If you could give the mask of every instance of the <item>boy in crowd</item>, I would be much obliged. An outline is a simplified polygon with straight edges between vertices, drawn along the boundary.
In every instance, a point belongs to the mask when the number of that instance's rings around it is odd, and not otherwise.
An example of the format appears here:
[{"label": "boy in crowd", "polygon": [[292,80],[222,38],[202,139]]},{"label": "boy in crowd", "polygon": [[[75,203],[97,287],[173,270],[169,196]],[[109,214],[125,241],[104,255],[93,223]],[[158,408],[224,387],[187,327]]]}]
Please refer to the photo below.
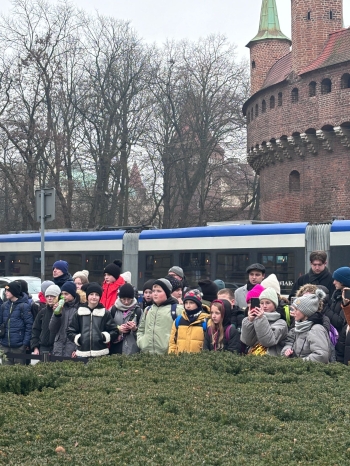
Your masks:
[{"label": "boy in crowd", "polygon": [[145,310],[140,322],[137,334],[137,344],[141,352],[147,352],[153,354],[164,354],[168,352],[169,341],[172,325],[177,316],[182,314],[183,306],[177,304],[175,300],[171,295],[172,291],[172,285],[167,279],[162,278],[155,281],[152,288],[152,294],[153,304],[150,308]]},{"label": "boy in crowd", "polygon": [[242,322],[245,316],[243,310],[235,304],[235,296],[233,290],[228,288],[224,288],[220,290],[219,290],[217,295],[218,299],[222,300],[226,300],[230,302],[231,306],[231,322],[240,333],[241,330]]},{"label": "boy in crowd", "polygon": [[53,271],[53,282],[62,289],[63,284],[67,282],[68,281],[73,282],[73,279],[71,275],[68,270],[69,266],[67,262],[63,260],[59,260],[54,263],[52,267]]},{"label": "boy in crowd", "polygon": [[238,307],[242,308],[246,307],[246,298],[247,294],[250,290],[254,288],[254,286],[261,283],[265,277],[265,273],[266,271],[264,265],[258,263],[254,263],[247,267],[246,272],[248,275],[248,279],[247,284],[235,290],[235,302]]}]

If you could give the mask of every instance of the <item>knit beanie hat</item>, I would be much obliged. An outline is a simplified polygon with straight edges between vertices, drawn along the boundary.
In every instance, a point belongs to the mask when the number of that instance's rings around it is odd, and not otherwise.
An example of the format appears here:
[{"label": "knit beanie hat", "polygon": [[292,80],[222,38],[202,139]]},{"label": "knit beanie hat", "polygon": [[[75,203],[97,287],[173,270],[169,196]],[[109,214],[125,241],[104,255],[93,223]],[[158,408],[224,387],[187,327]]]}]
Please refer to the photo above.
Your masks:
[{"label": "knit beanie hat", "polygon": [[108,264],[104,269],[104,273],[106,273],[113,276],[116,280],[117,279],[120,277],[121,272],[122,262],[119,260],[114,260],[113,263]]},{"label": "knit beanie hat", "polygon": [[279,303],[279,302],[277,294],[274,288],[270,287],[262,291],[262,292],[259,297],[260,301],[263,299],[265,299],[269,300],[274,303],[276,309]]},{"label": "knit beanie hat", "polygon": [[126,283],[119,288],[119,293],[118,297],[121,298],[129,298],[134,299],[135,295],[134,287],[130,284],[128,283]]},{"label": "knit beanie hat", "polygon": [[178,266],[174,266],[169,269],[168,273],[172,272],[179,276],[183,279],[184,277],[184,273],[182,268]]},{"label": "knit beanie hat", "polygon": [[86,298],[88,298],[88,295],[94,292],[98,294],[100,297],[101,298],[103,291],[102,287],[96,282],[93,282],[89,283],[85,291],[86,295]]},{"label": "knit beanie hat", "polygon": [[61,291],[61,290],[57,285],[53,284],[49,286],[48,286],[45,291],[45,297],[50,296],[54,296],[56,297],[60,295]]},{"label": "knit beanie hat", "polygon": [[317,288],[315,294],[310,294],[299,297],[295,299],[292,306],[306,316],[309,317],[316,313],[319,308],[320,299],[321,301],[325,297],[325,293],[321,290]]},{"label": "knit beanie hat", "polygon": [[171,284],[172,286],[172,292],[180,288],[183,289],[183,283],[174,277],[174,276],[169,275],[165,277]]},{"label": "knit beanie hat", "polygon": [[21,284],[17,281],[13,281],[5,285],[5,290],[9,291],[14,297],[19,298],[21,295],[22,290],[21,288]]},{"label": "knit beanie hat", "polygon": [[28,283],[25,280],[21,279],[16,279],[15,281],[19,283],[20,283],[21,287],[21,291],[27,295],[29,295],[28,287]]},{"label": "knit beanie hat", "polygon": [[220,290],[225,288],[225,284],[224,281],[221,280],[221,279],[218,279],[214,280],[214,282],[217,286],[219,291]]},{"label": "knit beanie hat", "polygon": [[271,274],[261,282],[261,287],[262,285],[265,289],[269,288],[273,288],[276,292],[276,293],[280,295],[281,293],[280,284],[275,274]]},{"label": "knit beanie hat", "polygon": [[54,285],[54,282],[49,280],[45,280],[47,281],[43,281],[41,285],[41,291],[44,295],[46,291],[46,290],[49,286]]},{"label": "knit beanie hat", "polygon": [[143,293],[146,290],[152,290],[153,285],[155,281],[155,279],[151,279],[147,281],[146,281],[143,286]]},{"label": "knit beanie hat", "polygon": [[161,287],[165,293],[168,299],[171,295],[172,291],[172,286],[168,279],[162,278],[161,279],[157,279],[153,284],[153,285],[157,285]]},{"label": "knit beanie hat", "polygon": [[125,281],[125,282],[130,284],[132,283],[131,278],[131,272],[129,271],[127,271],[125,272],[120,275]]},{"label": "knit beanie hat", "polygon": [[259,298],[261,293],[266,289],[262,286],[263,285],[257,284],[247,293],[246,297],[246,301],[247,303],[253,298]]},{"label": "knit beanie hat", "polygon": [[76,296],[76,284],[72,281],[67,281],[62,285],[61,290],[61,291],[65,291],[70,294],[75,298]]},{"label": "knit beanie hat", "polygon": [[83,270],[81,271],[77,271],[73,276],[73,280],[77,279],[75,278],[80,278],[83,284],[88,283],[89,270]]},{"label": "knit beanie hat", "polygon": [[217,286],[214,282],[208,279],[204,280],[202,280],[197,283],[200,287],[203,295],[203,299],[208,301],[211,302],[217,298],[218,287]]},{"label": "knit beanie hat", "polygon": [[192,301],[196,303],[198,307],[201,307],[202,305],[202,301],[201,292],[197,289],[191,289],[193,290],[189,290],[185,295],[183,299],[183,303],[185,303],[185,301]]},{"label": "knit beanie hat", "polygon": [[343,267],[339,268],[333,272],[333,279],[338,281],[344,285],[346,287],[350,287],[350,268],[348,267]]},{"label": "knit beanie hat", "polygon": [[68,264],[67,262],[63,260],[58,260],[60,261],[57,261],[53,264],[52,269],[56,269],[55,268],[60,270],[64,273],[62,274],[67,274],[68,272]]}]

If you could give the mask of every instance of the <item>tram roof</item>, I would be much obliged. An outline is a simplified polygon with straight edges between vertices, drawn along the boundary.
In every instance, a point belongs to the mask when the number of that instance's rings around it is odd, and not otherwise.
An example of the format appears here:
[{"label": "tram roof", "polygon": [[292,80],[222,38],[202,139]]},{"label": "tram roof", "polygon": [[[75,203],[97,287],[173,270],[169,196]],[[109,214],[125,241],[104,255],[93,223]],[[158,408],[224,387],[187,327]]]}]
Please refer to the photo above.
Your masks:
[{"label": "tram roof", "polygon": [[[122,240],[124,235],[125,231],[121,230],[115,231],[97,231],[75,232],[45,232],[45,241],[81,241],[104,240]],[[0,235],[0,243],[32,242],[40,242],[41,238],[40,233],[21,233],[17,234],[6,234]]]},{"label": "tram roof", "polygon": [[331,232],[335,232],[350,231],[350,220],[334,220],[331,226]]},{"label": "tram roof", "polygon": [[210,226],[172,229],[152,230],[142,231],[140,235],[140,240],[156,239],[179,238],[210,237],[243,236],[272,235],[305,234],[306,228],[308,224],[306,221],[302,223],[256,224],[252,225],[239,225],[235,224],[218,226]]}]

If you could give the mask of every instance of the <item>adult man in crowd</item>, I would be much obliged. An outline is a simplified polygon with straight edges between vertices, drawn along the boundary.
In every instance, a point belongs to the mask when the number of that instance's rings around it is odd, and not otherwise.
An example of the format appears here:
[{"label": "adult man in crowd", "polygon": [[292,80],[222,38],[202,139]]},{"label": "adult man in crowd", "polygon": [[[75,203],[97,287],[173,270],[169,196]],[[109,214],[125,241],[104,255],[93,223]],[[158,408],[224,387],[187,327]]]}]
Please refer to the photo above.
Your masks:
[{"label": "adult man in crowd", "polygon": [[235,303],[238,307],[243,308],[247,307],[246,298],[247,293],[256,285],[260,284],[265,277],[265,273],[266,271],[264,265],[259,263],[255,263],[247,266],[246,272],[248,275],[248,279],[247,284],[235,290]]},{"label": "adult man in crowd", "polygon": [[293,286],[289,299],[294,296],[299,288],[304,285],[307,284],[321,285],[325,287],[329,290],[329,297],[331,297],[335,289],[333,282],[332,274],[328,271],[327,264],[327,255],[325,251],[313,251],[310,255],[310,263],[311,267],[308,273],[299,277]]},{"label": "adult man in crowd", "polygon": [[73,282],[73,279],[71,275],[68,271],[68,267],[69,267],[67,262],[63,260],[59,260],[54,263],[52,267],[53,269],[53,283],[61,288],[67,281],[69,281]]}]

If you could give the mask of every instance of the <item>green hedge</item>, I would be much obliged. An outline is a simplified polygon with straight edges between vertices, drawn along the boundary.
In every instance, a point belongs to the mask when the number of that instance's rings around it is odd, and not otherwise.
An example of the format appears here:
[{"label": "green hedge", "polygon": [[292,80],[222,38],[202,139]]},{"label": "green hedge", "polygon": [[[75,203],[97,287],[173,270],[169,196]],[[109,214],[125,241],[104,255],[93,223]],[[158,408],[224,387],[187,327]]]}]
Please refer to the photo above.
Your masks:
[{"label": "green hedge", "polygon": [[13,465],[140,465],[270,465],[350,465],[350,407],[348,394],[350,383],[350,373],[347,367],[338,364],[326,365],[267,357],[240,357],[225,353],[201,353],[203,354],[159,357],[146,355],[130,357],[105,357],[87,364],[67,363],[40,364],[30,367],[0,367],[0,464]]}]

